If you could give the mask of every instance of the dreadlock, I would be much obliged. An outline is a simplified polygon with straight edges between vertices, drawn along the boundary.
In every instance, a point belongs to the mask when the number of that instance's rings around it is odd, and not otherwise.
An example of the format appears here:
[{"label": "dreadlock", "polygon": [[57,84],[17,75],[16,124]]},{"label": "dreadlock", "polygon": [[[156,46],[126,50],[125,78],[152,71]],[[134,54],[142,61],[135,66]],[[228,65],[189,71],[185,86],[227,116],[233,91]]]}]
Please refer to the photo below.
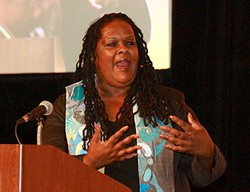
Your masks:
[{"label": "dreadlock", "polygon": [[[117,114],[115,123],[117,128],[127,125],[131,126],[134,122],[134,114],[137,113],[144,119],[144,123],[146,127],[151,122],[155,128],[157,126],[156,117],[157,117],[162,121],[168,121],[169,113],[165,99],[158,93],[159,87],[162,81],[160,77],[155,71],[153,67],[152,62],[148,54],[147,44],[143,39],[143,34],[133,21],[126,15],[122,13],[109,13],[111,14],[106,14],[92,24],[87,31],[83,39],[82,50],[79,56],[79,59],[76,65],[76,71],[74,79],[76,81],[82,80],[85,95],[84,104],[86,105],[85,114],[85,120],[86,126],[83,132],[83,138],[84,146],[90,141],[94,132],[94,122],[99,122],[103,132],[102,139],[106,141],[107,137],[108,129],[106,125],[108,120],[108,116],[106,112],[104,103],[99,96],[95,84],[95,60],[96,58],[95,51],[98,41],[101,37],[101,29],[106,25],[117,19],[125,21],[131,26],[134,32],[139,52],[139,65],[136,77],[130,88],[122,106]],[[138,106],[138,111],[133,113],[132,108],[136,103]]]}]

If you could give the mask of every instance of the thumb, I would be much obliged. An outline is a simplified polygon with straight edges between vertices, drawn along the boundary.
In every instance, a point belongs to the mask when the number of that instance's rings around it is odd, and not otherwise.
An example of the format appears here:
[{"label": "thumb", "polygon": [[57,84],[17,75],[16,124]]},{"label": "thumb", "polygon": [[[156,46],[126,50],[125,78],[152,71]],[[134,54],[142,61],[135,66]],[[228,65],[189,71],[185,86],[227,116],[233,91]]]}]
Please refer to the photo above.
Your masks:
[{"label": "thumb", "polygon": [[188,121],[191,125],[193,128],[199,128],[200,124],[198,120],[192,117],[194,116],[189,112],[188,115]]},{"label": "thumb", "polygon": [[94,142],[100,142],[101,140],[101,130],[100,126],[96,123],[94,123],[95,132],[94,133],[92,137],[91,142],[93,141]]}]

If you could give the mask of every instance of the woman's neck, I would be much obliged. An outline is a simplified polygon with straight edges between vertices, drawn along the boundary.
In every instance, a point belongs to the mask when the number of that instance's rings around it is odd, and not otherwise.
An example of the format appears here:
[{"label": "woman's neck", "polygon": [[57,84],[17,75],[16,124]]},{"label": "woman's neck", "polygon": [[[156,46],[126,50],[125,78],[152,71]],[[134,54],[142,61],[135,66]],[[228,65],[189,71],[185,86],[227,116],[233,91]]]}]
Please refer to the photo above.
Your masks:
[{"label": "woman's neck", "polygon": [[104,102],[105,106],[106,113],[108,114],[109,120],[115,122],[116,120],[116,116],[124,102],[124,100],[127,95],[127,90],[121,89],[103,89],[99,87],[100,88],[97,88],[99,95],[102,101]]},{"label": "woman's neck", "polygon": [[100,97],[102,98],[109,97],[126,97],[128,91],[130,87],[117,87],[111,86],[105,83],[98,83],[97,85],[97,89]]}]

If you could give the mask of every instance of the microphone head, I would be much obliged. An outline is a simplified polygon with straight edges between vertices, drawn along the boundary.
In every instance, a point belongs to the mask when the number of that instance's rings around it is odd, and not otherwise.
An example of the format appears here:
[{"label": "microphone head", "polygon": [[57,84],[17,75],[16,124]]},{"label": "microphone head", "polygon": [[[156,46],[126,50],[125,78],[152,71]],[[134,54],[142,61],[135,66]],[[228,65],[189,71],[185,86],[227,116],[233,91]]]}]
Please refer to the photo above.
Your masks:
[{"label": "microphone head", "polygon": [[47,116],[50,115],[53,111],[53,104],[50,102],[45,100],[43,101],[38,105],[40,106],[44,106],[46,108],[46,112],[43,114]]}]

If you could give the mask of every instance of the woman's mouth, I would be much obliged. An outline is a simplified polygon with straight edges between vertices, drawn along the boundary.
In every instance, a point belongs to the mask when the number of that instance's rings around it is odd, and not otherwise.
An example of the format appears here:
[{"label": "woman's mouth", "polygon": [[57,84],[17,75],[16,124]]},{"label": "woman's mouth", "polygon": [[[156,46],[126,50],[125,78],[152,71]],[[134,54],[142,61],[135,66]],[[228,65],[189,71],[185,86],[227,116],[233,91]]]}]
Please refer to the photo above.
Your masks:
[{"label": "woman's mouth", "polygon": [[130,61],[126,59],[123,59],[115,63],[115,66],[120,70],[125,71],[129,69],[131,64],[131,62]]}]

